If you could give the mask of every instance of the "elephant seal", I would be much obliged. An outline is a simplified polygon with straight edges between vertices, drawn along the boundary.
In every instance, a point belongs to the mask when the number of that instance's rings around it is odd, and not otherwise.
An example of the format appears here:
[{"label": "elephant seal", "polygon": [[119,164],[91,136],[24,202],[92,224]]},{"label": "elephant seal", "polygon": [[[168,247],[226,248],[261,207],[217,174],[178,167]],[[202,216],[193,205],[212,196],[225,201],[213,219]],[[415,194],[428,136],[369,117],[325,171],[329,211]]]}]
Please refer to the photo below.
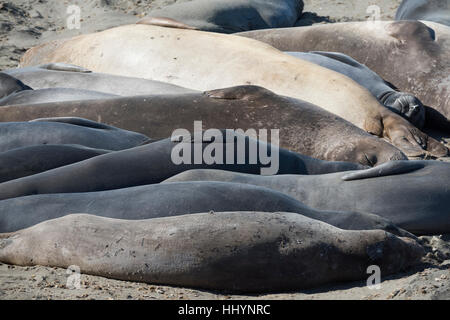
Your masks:
[{"label": "elephant seal", "polygon": [[[437,128],[450,132],[450,91],[449,87],[450,79],[450,28],[441,24],[424,21],[378,21],[376,22],[352,22],[327,24],[305,27],[282,29],[263,30],[239,33],[240,36],[252,38],[269,44],[282,51],[327,51],[340,52],[350,56],[368,67],[401,91],[413,93],[427,107],[426,118],[426,127]],[[389,52],[389,58],[385,57]]]},{"label": "elephant seal", "polygon": [[79,118],[55,118],[51,119],[38,119],[28,122],[0,122],[0,152],[27,146],[51,144],[77,144],[92,148],[96,148],[110,150],[120,150],[135,147],[150,140],[149,138],[141,134],[117,128],[85,119]]},{"label": "elephant seal", "polygon": [[419,263],[425,251],[412,239],[398,237],[382,230],[362,231],[346,231],[294,213],[236,212],[216,213],[201,213],[193,215],[134,221],[113,219],[84,214],[75,214],[41,223],[33,227],[9,234],[0,235],[0,262],[25,266],[40,265],[66,268],[75,264],[85,273],[123,280],[208,289],[247,292],[285,291],[303,289],[341,281],[353,281],[367,278],[367,268],[371,265],[378,265],[383,275],[394,273]]},{"label": "elephant seal", "polygon": [[19,80],[7,74],[0,72],[0,99],[2,99],[16,92],[19,92],[25,90],[32,90],[31,88]]},{"label": "elephant seal", "polygon": [[47,220],[61,217],[72,213],[81,212],[106,217],[132,220],[149,219],[195,213],[233,211],[292,212],[325,222],[340,228],[348,230],[364,230],[381,229],[404,236],[410,236],[408,232],[400,229],[386,219],[370,213],[326,211],[321,211],[309,208],[300,202],[280,192],[247,184],[216,182],[181,182],[178,183],[157,184],[99,192],[50,194],[29,196],[0,201],[0,232],[13,232],[34,225]]},{"label": "elephant seal", "polygon": [[32,145],[0,153],[0,182],[3,182],[43,172],[52,169],[84,160],[100,155],[108,153],[108,150],[97,149],[89,148],[77,145]]},{"label": "elephant seal", "polygon": [[0,99],[0,106],[27,104],[33,104],[53,102],[61,102],[65,101],[82,100],[105,99],[119,96],[110,94],[88,90],[65,88],[50,88],[48,89],[28,90],[24,90],[12,93],[4,98]]},{"label": "elephant seal", "polygon": [[331,161],[349,161],[371,166],[391,160],[406,159],[405,155],[388,143],[363,131],[344,120],[318,107],[303,101],[277,95],[263,88],[254,86],[241,86],[202,93],[174,95],[159,95],[101,100],[42,104],[7,107],[0,108],[0,121],[22,121],[39,117],[66,116],[78,116],[103,122],[121,128],[142,133],[155,139],[168,138],[176,128],[193,129],[194,121],[201,120],[204,128],[248,129],[279,129],[280,146],[293,151],[316,158]]},{"label": "elephant seal", "polygon": [[398,9],[396,13],[395,20],[422,20],[431,21],[450,26],[450,2],[447,0],[403,0]]},{"label": "elephant seal", "polygon": [[[402,117],[386,109],[372,96],[370,92],[346,76],[304,60],[292,57],[260,42],[238,36],[183,29],[166,28],[139,24],[122,26],[96,33],[83,35],[66,40],[57,40],[28,50],[21,59],[20,66],[26,66],[54,62],[72,63],[97,72],[103,72],[127,76],[134,76],[167,82],[197,90],[210,90],[239,85],[259,85],[280,94],[308,101],[338,115],[362,129],[376,135],[385,137],[402,150],[412,156],[424,155],[424,148],[436,156],[445,156],[448,151],[446,147],[434,140],[430,139]],[[202,64],[198,63],[198,56],[202,56]]]},{"label": "elephant seal", "polygon": [[419,99],[410,93],[399,92],[369,68],[350,57],[341,53],[334,52],[311,51],[313,52],[285,52],[291,55],[317,64],[343,74],[349,77],[366,88],[385,106],[391,110],[403,116],[413,124],[420,129],[424,126],[425,120],[425,108]]},{"label": "elephant seal", "polygon": [[337,210],[342,211],[349,210],[362,212],[367,211],[384,217],[390,220],[398,226],[417,235],[450,233],[450,191],[449,187],[450,175],[450,164],[438,161],[397,161],[384,164],[376,168],[347,173],[338,173],[310,176],[299,175],[259,176],[213,170],[196,170],[184,172],[165,181],[169,182],[190,181],[221,181],[237,183],[247,183],[277,190],[293,197],[311,207],[323,210]]},{"label": "elephant seal", "polygon": [[303,8],[303,0],[229,0],[225,1],[217,0],[194,0],[189,2],[171,4],[160,9],[153,10],[145,17],[137,22],[139,24],[144,24],[178,28],[191,29],[223,33],[231,33],[268,28],[272,28],[293,27],[302,14]]},{"label": "elephant seal", "polygon": [[58,87],[70,88],[84,90],[89,90],[123,96],[130,96],[156,94],[178,94],[192,92],[196,91],[175,85],[153,80],[128,77],[93,72],[78,66],[62,63],[51,63],[37,66],[4,70],[3,72],[12,76],[20,80],[35,89],[44,89]]},{"label": "elephant seal", "polygon": [[[196,141],[180,142],[177,137],[162,140],[134,148],[102,155],[66,166],[30,176],[0,184],[0,199],[4,199],[34,194],[82,192],[89,192],[122,188],[140,185],[158,183],[185,170],[210,168],[255,174],[265,173],[263,169],[272,167],[279,170],[268,174],[314,174],[368,168],[357,164],[342,162],[325,162],[285,150],[276,148],[262,141],[253,139],[238,133],[226,131],[222,133],[233,141],[215,145],[216,141]],[[205,156],[196,162],[199,148],[201,156],[216,146],[214,152],[221,153],[224,158],[213,161],[205,161]],[[175,156],[185,151],[189,158],[179,162]],[[268,155],[269,151],[274,154],[269,164],[262,153]]]}]

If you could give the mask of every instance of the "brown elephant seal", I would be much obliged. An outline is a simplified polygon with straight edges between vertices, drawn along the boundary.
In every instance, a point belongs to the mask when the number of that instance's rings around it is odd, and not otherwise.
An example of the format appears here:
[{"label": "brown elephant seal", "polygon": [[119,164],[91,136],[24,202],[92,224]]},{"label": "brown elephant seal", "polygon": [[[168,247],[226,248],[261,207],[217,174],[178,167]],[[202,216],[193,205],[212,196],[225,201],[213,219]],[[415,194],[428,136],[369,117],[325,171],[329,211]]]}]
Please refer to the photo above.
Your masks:
[{"label": "brown elephant seal", "polygon": [[291,197],[277,191],[248,184],[199,181],[201,182],[185,182],[149,185],[96,192],[84,192],[35,195],[4,200],[0,202],[0,232],[13,232],[39,223],[47,220],[62,217],[77,211],[100,216],[131,220],[150,219],[163,217],[214,211],[214,212],[235,211],[292,212],[325,222],[345,230],[384,230],[394,234],[415,238],[412,234],[397,227],[390,221],[377,215],[363,212],[341,211],[325,211],[312,209]]},{"label": "brown elephant seal", "polygon": [[236,292],[258,292],[298,290],[337,282],[367,279],[367,267],[377,264],[383,276],[400,271],[419,263],[425,251],[415,241],[408,238],[400,238],[381,230],[365,231],[345,231],[315,220],[291,213],[237,212],[203,213],[192,215],[134,221],[113,219],[83,214],[76,214],[44,222],[33,227],[9,234],[0,235],[0,262],[25,266],[40,265],[66,268],[72,265],[78,265],[83,273],[123,280]]},{"label": "brown elephant seal", "polygon": [[293,27],[302,14],[303,8],[303,0],[229,0],[225,1],[217,0],[193,0],[193,1],[181,3],[175,3],[164,7],[160,9],[153,10],[145,17],[137,22],[139,24],[145,24],[186,29],[191,29],[223,33],[231,33],[269,28]]},{"label": "brown elephant seal", "polygon": [[[304,60],[294,58],[260,42],[238,36],[192,30],[169,28],[145,25],[127,25],[96,33],[83,35],[66,40],[54,41],[28,50],[21,60],[21,66],[26,66],[54,62],[63,62],[78,65],[93,71],[146,78],[170,83],[197,90],[210,90],[232,86],[251,84],[261,86],[280,94],[308,101],[338,115],[362,129],[376,135],[385,137],[409,155],[423,155],[425,149],[437,156],[444,156],[448,150],[436,141],[429,139],[406,120],[382,106],[370,92],[346,76]],[[201,55],[203,64],[197,63]]]},{"label": "brown elephant seal", "polygon": [[425,123],[425,108],[419,99],[410,93],[396,91],[391,85],[385,81],[378,75],[366,66],[360,63],[349,56],[341,53],[335,52],[311,51],[313,52],[285,52],[288,54],[317,64],[343,74],[349,77],[361,85],[368,89],[377,100],[389,109],[401,115],[421,130]]},{"label": "brown elephant seal", "polygon": [[33,145],[10,150],[0,153],[0,182],[4,182],[39,173],[91,158],[100,155],[108,153],[108,150],[88,148],[80,145],[70,145],[65,144],[61,145]]},{"label": "brown elephant seal", "polygon": [[60,144],[75,144],[93,148],[112,150],[121,150],[134,147],[140,145],[149,141],[149,138],[144,135],[110,126],[85,119],[78,118],[60,117],[62,118],[42,119],[37,119],[27,122],[0,122],[0,152],[33,145]]},{"label": "brown elephant seal", "polygon": [[450,28],[441,24],[424,21],[379,21],[375,22],[353,22],[326,24],[305,27],[282,29],[263,30],[239,33],[242,37],[247,37],[267,43],[283,51],[331,51],[340,52],[350,56],[368,67],[401,91],[412,93],[420,99],[427,108],[427,126],[431,128],[439,127],[443,130],[450,132],[450,91],[449,87],[450,79]]},{"label": "brown elephant seal", "polygon": [[189,89],[159,81],[137,78],[120,76],[94,72],[78,66],[62,63],[51,63],[37,66],[4,70],[2,72],[12,76],[35,89],[45,89],[58,87],[85,90],[90,90],[98,92],[123,96],[130,96],[156,94],[170,94],[174,93],[178,94],[196,91]]},{"label": "brown elephant seal", "polygon": [[[279,149],[260,140],[256,140],[231,131],[223,131],[226,141],[221,144],[210,139],[205,139],[201,141],[192,140],[180,142],[176,139],[170,138],[154,142],[138,147],[106,154],[69,165],[0,184],[0,199],[4,199],[35,194],[85,192],[90,192],[123,188],[141,185],[158,183],[185,170],[210,168],[255,174],[315,174],[368,168],[361,165],[344,162],[328,162],[315,159],[283,149]],[[208,161],[204,155],[214,152],[223,156]],[[186,154],[186,158],[179,162],[179,153]],[[201,159],[197,162],[198,154],[199,148]],[[271,156],[266,160],[270,152]]]},{"label": "brown elephant seal", "polygon": [[398,9],[395,16],[395,20],[422,20],[431,21],[450,26],[450,2],[447,0],[403,0]]},{"label": "brown elephant seal", "polygon": [[193,131],[194,121],[201,121],[205,129],[212,128],[240,129],[244,130],[279,129],[279,146],[315,158],[331,161],[348,161],[372,166],[391,160],[406,159],[405,155],[388,143],[367,133],[341,118],[307,102],[277,95],[263,88],[254,86],[241,86],[202,93],[174,95],[159,95],[101,100],[42,104],[7,107],[0,108],[0,121],[13,121],[33,119],[39,117],[66,116],[76,116],[103,122],[107,124],[144,134],[155,139],[161,139],[169,137],[175,129],[182,128]]},{"label": "brown elephant seal", "polygon": [[165,181],[168,182],[193,181],[220,181],[236,183],[246,183],[269,188],[282,192],[293,197],[311,207],[326,210],[331,210],[369,212],[382,216],[390,220],[398,226],[417,235],[430,234],[445,234],[450,233],[450,191],[449,187],[450,175],[450,164],[438,161],[396,161],[381,165],[372,169],[353,172],[328,174],[311,176],[297,175],[262,176],[212,170],[196,170],[184,172]]}]

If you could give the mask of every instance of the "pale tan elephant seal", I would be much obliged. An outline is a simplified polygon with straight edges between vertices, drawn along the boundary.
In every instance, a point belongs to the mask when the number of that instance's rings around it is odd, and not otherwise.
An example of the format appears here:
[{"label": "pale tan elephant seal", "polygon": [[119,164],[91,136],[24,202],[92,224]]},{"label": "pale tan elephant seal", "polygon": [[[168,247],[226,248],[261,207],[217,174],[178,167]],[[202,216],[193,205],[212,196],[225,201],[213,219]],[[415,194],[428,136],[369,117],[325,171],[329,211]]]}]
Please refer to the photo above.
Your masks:
[{"label": "pale tan elephant seal", "polygon": [[447,154],[447,148],[421,132],[406,120],[382,106],[370,92],[346,76],[310,62],[286,55],[270,46],[257,41],[238,36],[192,30],[169,28],[145,25],[127,25],[96,33],[78,36],[68,40],[55,41],[27,50],[21,61],[21,65],[26,66],[54,62],[62,62],[78,65],[93,71],[138,77],[167,82],[196,90],[208,90],[227,87],[252,84],[261,86],[280,94],[304,100],[310,102],[338,115],[370,133],[388,138],[404,152],[411,156],[422,155],[424,149],[439,157]]}]

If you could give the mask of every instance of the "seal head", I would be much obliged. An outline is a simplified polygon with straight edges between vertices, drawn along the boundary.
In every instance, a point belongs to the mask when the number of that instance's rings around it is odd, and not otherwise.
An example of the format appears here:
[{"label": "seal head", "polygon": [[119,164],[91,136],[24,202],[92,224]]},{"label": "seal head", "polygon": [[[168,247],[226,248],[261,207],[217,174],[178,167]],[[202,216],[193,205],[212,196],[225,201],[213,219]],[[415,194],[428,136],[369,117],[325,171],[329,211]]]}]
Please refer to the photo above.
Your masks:
[{"label": "seal head", "polygon": [[415,96],[409,93],[392,91],[386,94],[381,98],[381,102],[392,111],[397,113],[401,115],[409,121],[414,125],[419,128],[423,128],[425,123],[425,115],[426,113],[425,108],[421,101]]}]

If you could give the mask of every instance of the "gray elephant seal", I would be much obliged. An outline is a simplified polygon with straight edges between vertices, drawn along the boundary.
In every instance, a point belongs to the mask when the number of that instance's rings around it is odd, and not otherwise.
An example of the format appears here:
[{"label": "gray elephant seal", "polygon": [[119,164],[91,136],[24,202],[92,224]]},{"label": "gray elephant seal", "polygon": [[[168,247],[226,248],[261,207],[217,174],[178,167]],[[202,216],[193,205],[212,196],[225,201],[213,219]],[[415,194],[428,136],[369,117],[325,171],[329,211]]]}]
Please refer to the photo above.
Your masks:
[{"label": "gray elephant seal", "polygon": [[97,149],[89,148],[77,145],[32,145],[0,153],[0,182],[4,182],[39,173],[91,158],[100,155],[108,153],[108,150]]},{"label": "gray elephant seal", "polygon": [[2,72],[10,75],[20,80],[36,90],[59,87],[94,91],[123,96],[130,96],[156,94],[178,94],[196,91],[171,84],[158,81],[138,78],[120,76],[93,72],[81,67],[69,64],[61,63],[50,63],[36,66],[21,68],[9,69]]},{"label": "gray elephant seal", "polygon": [[[20,65],[25,66],[53,62],[73,63],[97,72],[103,72],[126,76],[133,76],[162,81],[201,91],[244,85],[258,85],[279,94],[303,100],[321,107],[347,120],[361,129],[380,137],[384,137],[410,156],[424,156],[426,150],[436,156],[445,156],[449,150],[435,141],[427,144],[428,137],[421,132],[405,119],[382,106],[369,91],[346,76],[313,63],[289,56],[263,43],[239,36],[192,30],[159,27],[139,24],[122,26],[95,33],[82,35],[70,39],[53,41],[28,50],[21,59]],[[202,56],[202,64],[198,63],[198,56]]]},{"label": "gray elephant seal", "polygon": [[[195,162],[195,154],[198,146],[203,154],[214,145],[212,141],[198,143],[186,142],[186,152],[190,152],[190,157],[181,163],[174,163],[173,153],[177,146],[181,146],[180,142],[166,139],[130,149],[103,155],[56,169],[0,184],[0,199],[3,199],[35,194],[81,192],[88,192],[124,188],[133,186],[158,183],[185,170],[210,168],[255,174],[262,174],[262,169],[272,165],[273,163],[268,164],[261,156],[261,150],[268,150],[278,154],[278,174],[314,174],[350,170],[357,170],[365,167],[357,164],[342,162],[328,162],[322,161],[281,149],[277,150],[263,142],[252,139],[236,133],[231,133],[234,141],[224,144],[216,150],[224,155],[222,161],[206,162],[204,157],[200,162]],[[256,158],[252,161],[256,149],[258,150]],[[232,161],[228,161],[230,156]]]},{"label": "gray elephant seal", "polygon": [[119,96],[115,95],[105,93],[88,90],[65,88],[50,88],[48,89],[28,90],[24,90],[12,93],[4,98],[0,99],[0,106],[27,104],[33,104],[53,102],[59,102],[79,100],[105,99]]},{"label": "gray elephant seal", "polygon": [[302,14],[303,8],[303,0],[229,0],[225,1],[217,0],[195,0],[190,2],[176,3],[156,10],[152,10],[146,17],[136,22],[139,24],[147,24],[168,27],[192,29],[215,32],[226,33],[230,33],[261,29],[272,28],[293,27]]},{"label": "gray elephant seal", "polygon": [[[444,130],[450,133],[450,91],[449,86],[450,64],[450,27],[436,23],[424,21],[397,21],[393,22],[383,21],[376,22],[354,22],[325,24],[305,27],[252,31],[238,34],[242,36],[249,37],[269,44],[283,51],[327,51],[340,52],[350,56],[368,67],[401,91],[413,93],[427,107],[426,118],[426,127]],[[385,58],[389,51],[389,59]]]},{"label": "gray elephant seal", "polygon": [[149,138],[141,134],[117,128],[85,119],[79,118],[55,118],[51,119],[38,119],[28,122],[0,122],[0,152],[27,146],[51,144],[77,144],[92,148],[111,150],[120,150],[134,147],[148,141]]},{"label": "gray elephant seal", "polygon": [[419,263],[425,250],[412,239],[397,237],[381,230],[365,231],[345,231],[315,220],[291,213],[234,212],[216,214],[202,213],[193,215],[136,221],[110,219],[82,214],[73,215],[48,221],[33,227],[7,235],[0,235],[0,262],[18,265],[42,265],[66,268],[75,264],[85,273],[123,280],[208,289],[247,292],[281,291],[302,289],[335,282],[367,279],[366,269],[371,265],[378,265],[383,275],[394,273]]},{"label": "gray elephant seal", "polygon": [[[100,119],[107,124],[144,134],[155,139],[161,139],[169,137],[175,129],[182,128],[193,131],[194,121],[201,120],[205,129],[209,128],[253,130],[266,129],[279,129],[280,146],[293,151],[316,158],[331,161],[348,161],[372,166],[391,160],[406,159],[405,155],[387,142],[369,134],[333,114],[307,102],[277,95],[263,88],[254,86],[241,86],[202,93],[189,93],[177,95],[159,95],[101,100],[42,104],[7,107],[0,108],[0,121],[22,121],[41,117],[66,116],[77,116],[94,120]],[[437,142],[420,134],[431,148]]]},{"label": "gray elephant seal", "polygon": [[292,212],[325,222],[340,228],[348,230],[363,230],[382,229],[404,236],[410,236],[408,232],[400,229],[386,219],[370,213],[326,211],[321,211],[309,208],[300,202],[280,192],[266,188],[245,184],[217,182],[181,182],[179,183],[157,184],[99,192],[52,194],[36,195],[0,201],[0,232],[13,232],[34,225],[47,220],[64,216],[76,212],[82,212],[112,218],[135,220],[155,218],[214,211],[214,212],[235,211]]},{"label": "gray elephant seal", "polygon": [[182,173],[167,180],[167,182],[188,181],[221,181],[237,183],[246,183],[269,188],[282,192],[291,196],[311,207],[323,210],[329,210],[369,212],[382,216],[392,221],[398,226],[417,235],[430,234],[443,234],[450,233],[450,191],[448,187],[450,179],[450,164],[437,161],[397,161],[381,165],[376,168],[348,173],[336,173],[312,176],[292,175],[284,175],[267,177],[212,170],[195,170]]},{"label": "gray elephant seal", "polygon": [[425,108],[419,99],[410,93],[398,92],[389,84],[369,68],[350,57],[344,54],[336,52],[331,52],[313,51],[311,52],[285,52],[291,55],[317,64],[343,74],[349,77],[366,88],[385,106],[391,110],[403,116],[418,128],[423,128],[425,121]]},{"label": "gray elephant seal", "polygon": [[4,73],[0,72],[0,99],[2,99],[16,92],[19,92],[25,90],[32,90],[31,88],[19,80],[11,76]]},{"label": "gray elephant seal", "polygon": [[450,26],[450,2],[447,0],[403,0],[398,9],[396,13],[395,20],[422,20],[431,21]]}]

